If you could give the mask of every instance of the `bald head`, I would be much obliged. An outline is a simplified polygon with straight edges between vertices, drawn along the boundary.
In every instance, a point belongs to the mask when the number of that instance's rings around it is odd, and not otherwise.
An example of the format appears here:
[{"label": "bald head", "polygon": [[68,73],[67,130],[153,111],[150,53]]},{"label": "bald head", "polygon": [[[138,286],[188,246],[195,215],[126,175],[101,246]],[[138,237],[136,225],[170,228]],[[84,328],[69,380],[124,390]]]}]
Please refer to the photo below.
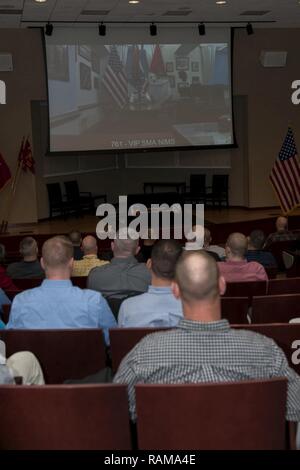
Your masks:
[{"label": "bald head", "polygon": [[276,228],[278,232],[282,232],[287,230],[288,228],[288,219],[285,217],[281,216],[277,218],[276,223]]},{"label": "bald head", "polygon": [[137,234],[134,230],[126,229],[122,229],[117,232],[116,237],[112,244],[112,249],[114,257],[125,258],[132,256],[134,256],[138,253],[139,245],[139,240]]},{"label": "bald head", "polygon": [[247,251],[248,243],[247,239],[245,235],[241,233],[232,233],[228,238],[226,244],[225,251],[226,249],[226,255],[228,259],[238,259],[243,260],[245,257]]},{"label": "bald head", "polygon": [[73,260],[73,246],[71,242],[67,237],[61,236],[56,236],[46,241],[43,246],[42,251],[42,258],[41,262],[46,274],[55,272],[59,274],[60,272],[66,274],[64,273],[70,272],[71,275]]},{"label": "bald head", "polygon": [[179,289],[180,296],[184,302],[189,303],[218,299],[219,294],[219,272],[217,264],[213,258],[204,251],[192,251],[190,252],[184,252],[179,259],[176,266],[175,279]]},{"label": "bald head", "polygon": [[84,238],[82,242],[82,249],[84,253],[84,255],[89,255],[93,254],[97,255],[98,249],[97,241],[95,237],[89,235]]}]

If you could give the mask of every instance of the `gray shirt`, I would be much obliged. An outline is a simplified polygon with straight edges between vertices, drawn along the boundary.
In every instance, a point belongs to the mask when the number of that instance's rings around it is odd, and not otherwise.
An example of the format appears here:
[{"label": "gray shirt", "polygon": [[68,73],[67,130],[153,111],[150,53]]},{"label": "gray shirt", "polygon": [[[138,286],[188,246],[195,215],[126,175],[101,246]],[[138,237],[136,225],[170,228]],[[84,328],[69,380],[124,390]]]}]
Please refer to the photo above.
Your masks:
[{"label": "gray shirt", "polygon": [[8,266],[6,271],[7,275],[13,279],[34,278],[44,278],[45,274],[40,264],[39,259],[34,261],[23,261],[12,263]]},{"label": "gray shirt", "polygon": [[151,276],[150,272],[144,263],[139,263],[135,257],[131,256],[126,258],[113,258],[110,264],[95,268],[90,271],[87,282],[87,288],[101,292],[104,296],[117,297],[121,297],[128,292],[146,292],[151,282]]}]

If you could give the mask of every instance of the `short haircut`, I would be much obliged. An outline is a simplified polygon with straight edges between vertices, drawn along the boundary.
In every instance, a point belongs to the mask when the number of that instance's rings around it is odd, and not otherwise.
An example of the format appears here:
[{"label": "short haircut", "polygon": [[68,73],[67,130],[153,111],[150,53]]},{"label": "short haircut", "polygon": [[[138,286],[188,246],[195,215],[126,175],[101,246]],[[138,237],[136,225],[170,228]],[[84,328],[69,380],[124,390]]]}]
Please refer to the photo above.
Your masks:
[{"label": "short haircut", "polygon": [[98,251],[98,247],[96,238],[90,235],[89,235],[85,237],[82,242],[82,249],[85,254],[94,253]]},{"label": "short haircut", "polygon": [[216,261],[208,254],[204,251],[184,251],[179,258],[176,266],[175,275],[175,279],[179,287],[182,299],[187,302],[193,302],[216,299],[219,295],[219,270]]},{"label": "short haircut", "polygon": [[47,240],[44,244],[42,248],[42,255],[45,266],[45,268],[57,268],[66,266],[73,256],[74,249],[72,244],[68,237],[64,236],[57,236]]},{"label": "short haircut", "polygon": [[175,240],[161,240],[156,242],[152,250],[151,255],[152,266],[151,268],[153,272],[157,277],[162,279],[173,280],[175,276],[175,270],[176,264],[182,251],[182,248],[179,242]]},{"label": "short haircut", "polygon": [[246,254],[248,246],[247,239],[244,234],[236,232],[229,235],[226,244],[229,247],[232,254],[239,257],[244,258]]},{"label": "short haircut", "polygon": [[36,240],[32,237],[26,237],[21,240],[19,247],[20,252],[23,257],[28,256],[32,256],[37,254],[37,244]]},{"label": "short haircut", "polygon": [[6,253],[5,246],[2,244],[0,244],[0,262],[3,262],[5,259]]},{"label": "short haircut", "polygon": [[249,236],[249,240],[252,246],[257,250],[261,250],[263,248],[265,241],[265,237],[266,239],[264,232],[261,230],[253,230],[250,234]]},{"label": "short haircut", "polygon": [[120,256],[120,255],[125,257],[134,256],[136,252],[139,242],[139,238],[137,232],[131,229],[123,228],[118,231],[114,240],[114,255]]},{"label": "short haircut", "polygon": [[79,231],[74,230],[70,232],[68,236],[70,240],[73,245],[80,245],[82,238],[81,232]]}]

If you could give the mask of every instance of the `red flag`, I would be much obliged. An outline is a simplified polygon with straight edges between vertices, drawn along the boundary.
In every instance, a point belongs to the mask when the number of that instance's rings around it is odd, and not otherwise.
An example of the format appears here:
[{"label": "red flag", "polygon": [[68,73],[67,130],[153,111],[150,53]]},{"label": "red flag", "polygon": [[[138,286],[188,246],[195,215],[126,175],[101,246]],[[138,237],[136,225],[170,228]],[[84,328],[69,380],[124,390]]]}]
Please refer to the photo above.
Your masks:
[{"label": "red flag", "polygon": [[31,145],[28,138],[26,140],[24,144],[24,137],[23,139],[19,154],[19,164],[22,165],[22,168],[26,173],[28,168],[34,175],[35,173],[35,166],[34,168],[35,162],[32,153]]},{"label": "red flag", "polygon": [[165,75],[165,66],[162,55],[160,46],[156,44],[152,59],[150,67],[150,72],[155,74],[158,75]]},{"label": "red flag", "polygon": [[0,153],[0,190],[4,188],[4,187],[8,182],[11,178],[11,173],[9,168],[4,159],[2,155]]},{"label": "red flag", "polygon": [[286,215],[296,207],[300,205],[300,163],[298,158],[297,151],[292,129],[289,128],[278,157],[275,162],[270,174],[270,180],[277,195],[282,209]]}]

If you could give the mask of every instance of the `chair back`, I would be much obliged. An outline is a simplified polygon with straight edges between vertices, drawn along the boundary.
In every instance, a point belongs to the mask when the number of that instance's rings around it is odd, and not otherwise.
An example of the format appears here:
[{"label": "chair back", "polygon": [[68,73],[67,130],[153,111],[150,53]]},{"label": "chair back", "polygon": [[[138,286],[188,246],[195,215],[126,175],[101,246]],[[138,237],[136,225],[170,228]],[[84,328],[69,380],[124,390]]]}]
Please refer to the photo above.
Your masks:
[{"label": "chair back", "polygon": [[5,450],[131,450],[127,391],[126,386],[114,384],[102,385],[91,385],[29,386],[0,386],[0,423],[0,449]]},{"label": "chair back", "polygon": [[67,199],[69,202],[79,202],[80,200],[80,193],[79,189],[78,182],[74,180],[75,181],[68,181],[64,182],[65,189],[66,193]]},{"label": "chair back", "polygon": [[283,295],[270,295],[258,297],[253,297],[252,304],[252,315],[251,313],[252,322],[256,324],[265,323],[288,323],[292,319],[300,316],[300,294],[287,294]]},{"label": "chair back", "polygon": [[50,207],[60,207],[62,204],[62,194],[61,190],[60,183],[48,183],[47,186],[48,195],[49,203]]},{"label": "chair back", "polygon": [[191,174],[190,177],[190,194],[193,196],[201,195],[205,194],[206,190],[206,174]]},{"label": "chair back", "polygon": [[95,373],[104,368],[106,364],[106,354],[102,329],[84,329],[62,330],[0,330],[0,338],[6,343],[6,351],[7,357],[17,352],[24,351],[29,351],[35,354],[41,365],[44,375],[46,384],[59,384],[69,379],[81,379],[87,376]]},{"label": "chair back", "polygon": [[275,379],[227,383],[166,385],[136,385],[136,394],[138,443],[139,449],[148,450],[272,450],[285,448],[285,414],[287,394],[287,379],[277,378]]},{"label": "chair back", "polygon": [[[267,291],[268,295],[292,294],[296,294],[300,293],[300,276],[299,278],[279,279],[270,280],[268,284],[268,288]],[[261,294],[256,294],[259,295],[263,295]]]},{"label": "chair back", "polygon": [[0,311],[1,317],[1,318],[4,324],[7,324],[9,320],[10,312],[11,308],[11,304],[6,304],[2,305],[2,314]]},{"label": "chair back", "polygon": [[249,301],[249,304],[251,304],[253,296],[266,295],[267,291],[267,281],[253,281],[251,282],[235,282],[227,283],[226,287],[226,291],[224,295],[226,297],[248,297]]},{"label": "chair back", "polygon": [[297,246],[297,241],[295,240],[290,240],[288,241],[278,241],[274,242],[268,247],[268,251],[270,251],[273,255],[276,260],[278,267],[279,271],[283,272],[286,271],[286,267],[284,262],[283,253],[284,252],[288,251],[293,251]]},{"label": "chair back", "polygon": [[127,299],[128,298],[136,296],[141,294],[141,292],[139,291],[123,291],[122,293],[122,297],[104,296],[107,301],[110,307],[112,312],[117,320],[118,320],[118,315],[120,307],[123,301]]},{"label": "chair back", "polygon": [[226,319],[232,324],[248,324],[248,320],[247,317],[249,305],[248,297],[221,297],[221,306],[222,318]]},{"label": "chair back", "polygon": [[212,180],[212,190],[213,194],[219,196],[223,196],[228,194],[228,187],[229,175],[219,174],[221,175],[213,175]]},{"label": "chair back", "polygon": [[23,278],[21,279],[14,279],[13,281],[16,286],[21,290],[25,290],[34,288],[40,286],[43,281],[43,279],[41,278]]}]

